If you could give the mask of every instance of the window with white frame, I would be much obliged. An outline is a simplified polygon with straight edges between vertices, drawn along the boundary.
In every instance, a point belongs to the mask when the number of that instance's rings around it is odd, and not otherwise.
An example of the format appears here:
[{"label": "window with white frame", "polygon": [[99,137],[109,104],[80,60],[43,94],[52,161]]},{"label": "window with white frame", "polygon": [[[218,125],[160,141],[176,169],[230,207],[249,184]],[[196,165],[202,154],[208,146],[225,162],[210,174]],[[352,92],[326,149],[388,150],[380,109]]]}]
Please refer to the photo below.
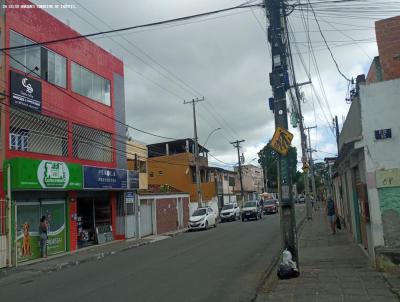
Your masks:
[{"label": "window with white frame", "polygon": [[23,46],[22,48],[14,49],[10,50],[10,65],[14,68],[26,73],[30,72],[32,74],[40,77],[41,57],[41,53],[40,46],[31,46],[25,47],[25,46],[36,43],[35,42],[16,32],[10,30],[10,47],[14,47]]},{"label": "window with white frame", "polygon": [[12,67],[26,73],[30,73],[58,86],[66,88],[67,70],[67,59],[64,57],[46,48],[38,46],[28,46],[26,45],[34,44],[35,42],[14,31],[10,30],[10,47],[26,46],[22,48],[10,50],[10,63]]},{"label": "window with white frame", "polygon": [[67,62],[66,58],[46,48],[42,48],[41,50],[42,64],[41,68],[42,72],[42,78],[49,82],[61,87],[66,88],[66,72],[67,74],[66,68]]},{"label": "window with white frame", "polygon": [[72,61],[72,91],[81,95],[97,101],[104,104],[109,106],[111,105],[110,92],[110,81],[100,76],[78,64]]},{"label": "window with white frame", "polygon": [[22,129],[12,129],[12,130],[9,135],[10,143],[10,150],[27,151],[28,149],[28,130]]}]

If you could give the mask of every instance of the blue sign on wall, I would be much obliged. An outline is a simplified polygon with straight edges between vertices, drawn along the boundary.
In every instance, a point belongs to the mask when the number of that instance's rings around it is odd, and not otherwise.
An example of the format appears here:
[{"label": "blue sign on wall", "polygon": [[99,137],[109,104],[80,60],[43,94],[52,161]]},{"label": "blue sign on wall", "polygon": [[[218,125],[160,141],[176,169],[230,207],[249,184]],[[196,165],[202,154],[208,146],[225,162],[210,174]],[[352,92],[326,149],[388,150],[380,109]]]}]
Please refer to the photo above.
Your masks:
[{"label": "blue sign on wall", "polygon": [[84,166],[84,188],[89,189],[127,189],[127,170],[117,169],[102,168],[96,167]]},{"label": "blue sign on wall", "polygon": [[129,170],[128,173],[128,188],[131,189],[139,189],[139,172],[137,171]]}]

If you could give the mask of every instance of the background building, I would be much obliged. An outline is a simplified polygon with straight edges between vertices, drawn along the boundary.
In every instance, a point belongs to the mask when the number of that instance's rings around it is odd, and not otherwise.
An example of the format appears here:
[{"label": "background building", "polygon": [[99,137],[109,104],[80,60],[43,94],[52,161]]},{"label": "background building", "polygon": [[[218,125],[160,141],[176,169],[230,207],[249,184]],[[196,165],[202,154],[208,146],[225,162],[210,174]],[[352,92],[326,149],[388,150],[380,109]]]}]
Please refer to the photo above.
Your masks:
[{"label": "background building", "polygon": [[[188,192],[190,195],[190,213],[198,207],[198,200],[196,192],[196,184],[194,140],[188,138],[184,139],[148,145],[149,158],[148,161],[149,185],[169,185],[183,192]],[[199,161],[202,199],[205,204],[213,207],[213,209],[218,212],[218,204],[215,184],[213,179],[210,176],[210,169],[208,166],[208,150],[199,145]]]},{"label": "background building", "polygon": [[352,103],[339,138],[340,150],[339,155],[335,164],[336,172],[334,176],[334,195],[340,208],[340,214],[353,234],[355,240],[362,245],[379,268],[386,270],[393,270],[400,271],[399,263],[400,245],[400,160],[395,150],[400,150],[398,111],[393,109],[399,107],[400,83],[400,63],[399,58],[400,42],[397,38],[400,34],[400,16],[376,22],[376,31],[379,54],[373,61],[366,81],[364,76],[358,76],[356,86],[352,93]]}]

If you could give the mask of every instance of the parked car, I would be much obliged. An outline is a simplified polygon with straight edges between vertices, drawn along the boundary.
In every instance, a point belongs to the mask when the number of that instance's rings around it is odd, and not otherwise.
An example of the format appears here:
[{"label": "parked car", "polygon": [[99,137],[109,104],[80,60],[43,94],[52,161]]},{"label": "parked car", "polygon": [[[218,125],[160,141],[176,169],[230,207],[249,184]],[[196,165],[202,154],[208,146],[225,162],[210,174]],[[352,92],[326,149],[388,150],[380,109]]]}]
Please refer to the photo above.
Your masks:
[{"label": "parked car", "polygon": [[220,216],[221,222],[224,222],[229,220],[233,220],[240,219],[240,209],[237,204],[238,203],[229,203],[231,204],[224,205],[221,211]]},{"label": "parked car", "polygon": [[268,200],[264,201],[263,212],[265,214],[273,214],[278,213],[279,206],[278,205],[277,200],[273,199]]},{"label": "parked car", "polygon": [[256,200],[252,200],[254,201],[247,201],[242,209],[241,217],[243,222],[245,219],[250,220],[248,219],[253,219],[257,220],[258,219],[262,219],[262,209],[258,201]]},{"label": "parked car", "polygon": [[216,217],[215,213],[212,209],[211,207],[203,207],[196,209],[192,214],[189,219],[189,225],[188,223],[189,230],[202,229],[207,229],[211,226],[217,227],[216,226]]},{"label": "parked car", "polygon": [[303,195],[299,195],[298,199],[299,201],[299,203],[305,203],[305,196]]}]

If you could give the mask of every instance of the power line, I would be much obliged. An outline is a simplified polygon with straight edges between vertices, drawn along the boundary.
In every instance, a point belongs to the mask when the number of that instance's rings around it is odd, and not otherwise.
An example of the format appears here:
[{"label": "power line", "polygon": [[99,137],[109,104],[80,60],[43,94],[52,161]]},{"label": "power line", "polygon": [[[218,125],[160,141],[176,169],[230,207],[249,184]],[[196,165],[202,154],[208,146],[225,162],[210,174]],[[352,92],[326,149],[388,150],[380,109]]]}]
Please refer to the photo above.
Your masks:
[{"label": "power line", "polygon": [[334,62],[339,73],[343,78],[350,82],[351,80],[343,74],[343,73],[340,69],[338,64],[328,44],[320,26],[318,19],[311,3],[310,0],[308,0],[308,1],[316,22],[320,33],[322,38],[323,38],[325,44],[328,49],[333,61],[335,61]]},{"label": "power line", "polygon": [[[174,138],[163,136],[146,131],[132,126],[122,122],[114,118],[95,108],[73,96],[67,92],[65,90],[50,82],[46,82],[71,98],[75,100],[92,110],[120,124],[133,130],[138,131],[145,134],[160,138],[176,140],[176,138]],[[36,71],[29,68],[24,64],[5,51],[0,49],[4,54],[8,56],[13,60],[28,70],[29,70],[30,74],[35,74],[38,78],[42,78],[41,77]],[[27,73],[24,74],[27,75]]]},{"label": "power line", "polygon": [[[167,76],[149,64],[118,42],[113,39],[111,40],[114,41],[130,54],[136,57],[141,61],[147,65],[167,79],[172,81],[182,89],[192,95],[196,97],[200,95],[204,95],[196,89],[159,62],[155,59],[149,55],[135,44],[124,37],[122,37],[125,41],[147,57],[152,62],[161,68],[174,78],[172,80]],[[237,135],[227,122],[217,111],[212,109],[208,109],[207,106],[213,107],[207,103],[205,109],[210,113],[220,126],[224,128],[228,128],[233,134]],[[142,74],[133,69],[133,71],[137,73],[162,89],[179,98],[183,100],[185,99],[173,92],[168,89],[149,79]],[[113,28],[81,4],[78,3],[74,0],[74,1],[92,16],[98,20],[103,24],[112,30]],[[96,30],[100,30],[95,26],[91,23],[77,14],[78,13],[72,12],[76,15],[95,28]],[[224,121],[227,127],[223,126],[220,120]],[[254,1],[254,0],[246,2],[246,4]],[[224,136],[227,141],[229,142],[229,139]]]},{"label": "power line", "polygon": [[52,44],[62,42],[75,40],[85,38],[93,37],[113,33],[125,31],[129,31],[134,29],[141,28],[156,26],[171,23],[183,21],[215,14],[223,12],[237,9],[242,8],[259,7],[263,6],[260,4],[248,5],[240,4],[240,5],[223,9],[217,10],[212,11],[204,13],[196,14],[188,16],[171,19],[149,23],[133,26],[111,30],[98,32],[87,34],[51,40],[19,46],[4,48],[0,49],[0,51],[7,51],[16,49],[27,48],[36,46]]}]

